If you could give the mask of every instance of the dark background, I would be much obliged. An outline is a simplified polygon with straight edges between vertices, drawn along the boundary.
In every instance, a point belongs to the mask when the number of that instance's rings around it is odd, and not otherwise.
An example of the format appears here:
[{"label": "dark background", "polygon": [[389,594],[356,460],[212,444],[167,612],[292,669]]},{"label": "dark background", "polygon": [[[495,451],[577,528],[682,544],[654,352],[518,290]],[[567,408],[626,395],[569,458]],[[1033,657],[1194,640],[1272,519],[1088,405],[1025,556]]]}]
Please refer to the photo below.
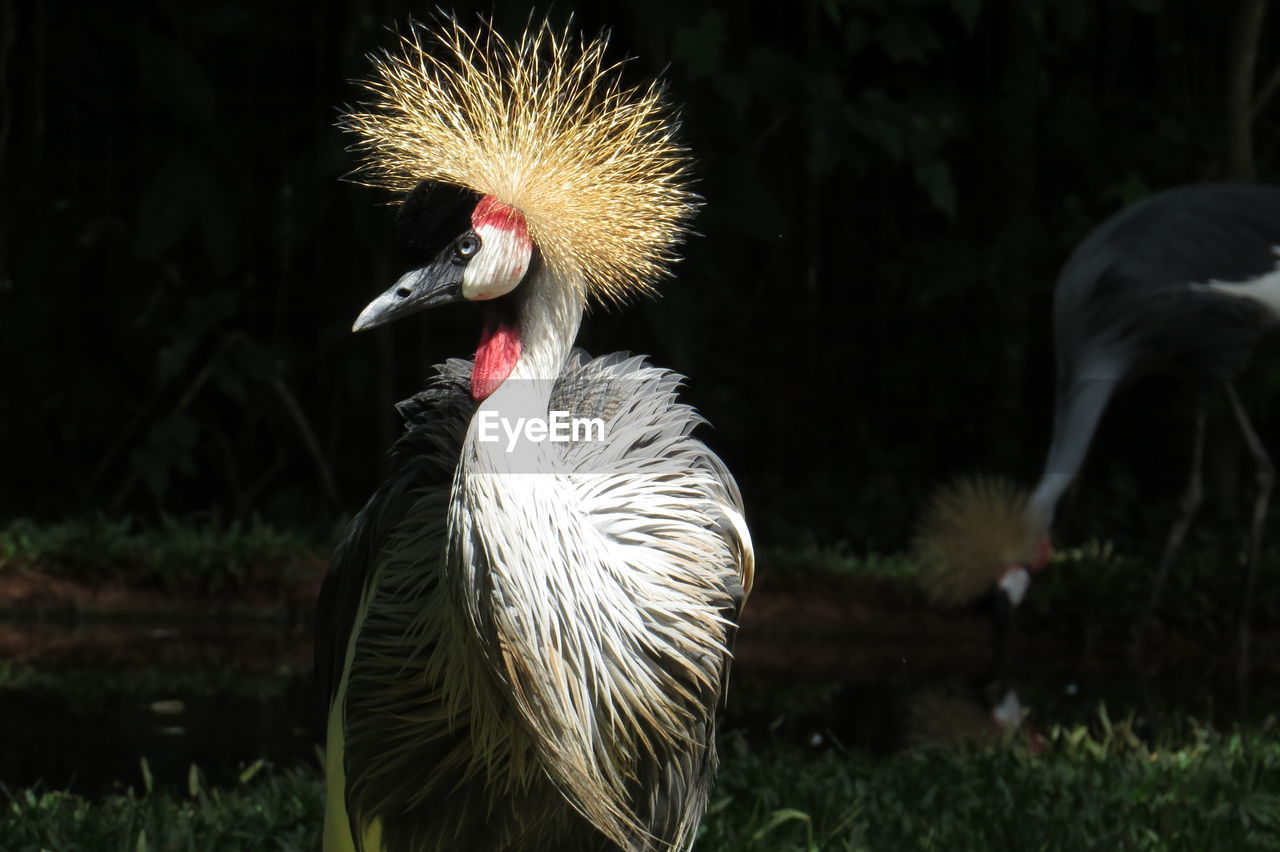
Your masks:
[{"label": "dark background", "polygon": [[[900,548],[927,490],[949,475],[986,469],[1034,482],[1050,432],[1053,358],[1050,307],[1055,272],[1079,238],[1126,203],[1171,185],[1226,178],[1273,179],[1280,110],[1262,96],[1280,56],[1280,14],[1252,30],[1259,46],[1252,159],[1234,158],[1227,83],[1239,69],[1239,4],[1163,0],[838,0],[768,4],[633,0],[600,8],[557,2],[550,16],[613,30],[613,51],[637,80],[662,72],[681,111],[705,206],[663,298],[590,315],[579,342],[595,353],[631,349],[691,376],[687,395],[715,425],[705,434],[738,474],[760,542],[847,540],[857,548]],[[461,305],[355,337],[348,330],[359,309],[398,275],[387,195],[341,180],[356,163],[335,123],[340,106],[358,100],[369,53],[393,42],[389,27],[433,13],[429,3],[32,3],[0,3],[0,516],[51,519],[88,512],[262,520],[329,533],[361,504],[386,470],[385,451],[399,426],[392,404],[419,389],[433,362],[474,349],[479,320]],[[1173,382],[1149,382],[1126,395],[1108,415],[1083,483],[1061,517],[1071,535],[1146,536],[1165,522],[1186,472],[1186,390]],[[1211,423],[1210,498],[1241,494],[1241,449],[1223,410]],[[1261,352],[1243,385],[1264,440],[1275,433],[1280,363]],[[465,20],[483,9],[514,35],[530,15],[521,2],[454,4]]]}]

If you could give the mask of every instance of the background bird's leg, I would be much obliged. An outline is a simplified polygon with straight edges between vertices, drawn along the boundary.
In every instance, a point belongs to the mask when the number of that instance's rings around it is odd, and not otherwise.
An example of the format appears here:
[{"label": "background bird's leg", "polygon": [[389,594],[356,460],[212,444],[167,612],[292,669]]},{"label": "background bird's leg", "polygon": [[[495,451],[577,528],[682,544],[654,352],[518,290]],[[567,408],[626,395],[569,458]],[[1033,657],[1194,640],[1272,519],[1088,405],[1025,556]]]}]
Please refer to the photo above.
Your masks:
[{"label": "background bird's leg", "polygon": [[1261,539],[1274,479],[1274,466],[1231,383],[1226,381],[1224,387],[1246,443],[1255,461],[1256,489],[1251,520],[1250,536],[1247,554],[1246,580],[1237,620],[1237,687],[1241,713],[1245,710],[1247,680],[1249,664],[1250,614],[1260,555]]},{"label": "background bird's leg", "polygon": [[1188,483],[1179,503],[1178,514],[1172,525],[1147,604],[1139,622],[1134,647],[1135,655],[1140,661],[1144,648],[1144,640],[1169,571],[1203,497],[1202,480],[1202,467],[1206,420],[1206,399],[1201,395],[1196,402],[1192,456]]}]

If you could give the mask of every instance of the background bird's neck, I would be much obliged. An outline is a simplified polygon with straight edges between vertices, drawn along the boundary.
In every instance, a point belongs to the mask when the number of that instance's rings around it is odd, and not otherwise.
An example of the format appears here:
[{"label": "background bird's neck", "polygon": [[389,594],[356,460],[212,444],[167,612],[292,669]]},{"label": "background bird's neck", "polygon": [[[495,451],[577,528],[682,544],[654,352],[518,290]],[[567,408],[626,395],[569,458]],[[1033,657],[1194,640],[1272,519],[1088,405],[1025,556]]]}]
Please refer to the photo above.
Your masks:
[{"label": "background bird's neck", "polygon": [[1110,399],[1118,386],[1122,371],[1107,361],[1078,370],[1078,374],[1061,382],[1058,389],[1053,435],[1041,478],[1029,501],[1029,514],[1039,533],[1047,533],[1062,495],[1075,479],[1084,462],[1090,443]]}]

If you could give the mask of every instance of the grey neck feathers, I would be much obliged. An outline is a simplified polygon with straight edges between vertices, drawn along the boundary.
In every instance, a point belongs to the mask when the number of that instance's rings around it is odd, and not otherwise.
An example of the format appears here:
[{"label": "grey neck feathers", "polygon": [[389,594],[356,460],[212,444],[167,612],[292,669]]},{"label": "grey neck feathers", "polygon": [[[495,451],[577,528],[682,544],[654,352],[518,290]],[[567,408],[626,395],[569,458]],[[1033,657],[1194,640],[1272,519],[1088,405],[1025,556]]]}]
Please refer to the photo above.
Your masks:
[{"label": "grey neck feathers", "polygon": [[1052,523],[1057,505],[1062,495],[1075,479],[1084,461],[1093,436],[1110,399],[1118,385],[1118,380],[1108,371],[1086,371],[1085,375],[1074,377],[1059,385],[1052,440],[1042,475],[1029,501],[1028,521],[1037,528],[1037,534],[1047,534]]},{"label": "grey neck feathers", "polygon": [[[470,424],[462,455],[463,464],[468,472],[492,473],[509,472],[546,472],[540,463],[548,443],[520,440],[512,449],[509,429],[514,429],[525,419],[547,417],[553,387],[563,368],[578,331],[585,308],[580,282],[566,281],[555,276],[547,265],[542,265],[523,286],[518,318],[521,343],[521,354],[511,374],[478,408]],[[499,440],[481,440],[485,435],[493,437],[495,422]],[[486,434],[483,430],[486,420],[490,424]]]}]

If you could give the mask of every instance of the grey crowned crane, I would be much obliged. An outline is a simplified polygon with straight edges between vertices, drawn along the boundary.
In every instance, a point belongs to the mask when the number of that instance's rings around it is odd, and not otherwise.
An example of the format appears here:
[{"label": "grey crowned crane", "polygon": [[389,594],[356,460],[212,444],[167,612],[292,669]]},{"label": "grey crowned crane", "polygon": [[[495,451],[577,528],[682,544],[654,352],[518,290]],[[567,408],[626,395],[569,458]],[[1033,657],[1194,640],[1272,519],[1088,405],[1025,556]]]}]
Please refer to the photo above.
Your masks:
[{"label": "grey crowned crane", "polygon": [[[1144,199],[1103,222],[1078,245],[1062,269],[1054,295],[1054,328],[1057,356],[1056,402],[1052,438],[1040,480],[1030,494],[994,480],[963,480],[938,492],[922,524],[917,546],[930,568],[929,581],[943,600],[958,601],[979,595],[997,581],[999,607],[1012,612],[1031,577],[1048,559],[1050,529],[1061,494],[1074,482],[1109,401],[1128,383],[1152,372],[1167,371],[1224,393],[1255,464],[1256,475],[1239,630],[1241,670],[1248,655],[1248,617],[1273,479],[1273,465],[1231,382],[1280,313],[1280,187],[1245,184],[1205,184],[1180,187]],[[1149,600],[1137,626],[1140,639],[1155,608],[1165,579],[1200,503],[1205,425],[1205,396],[1197,399],[1189,478],[1163,551]]]},{"label": "grey crowned crane", "polygon": [[[351,524],[331,563],[318,608],[316,663],[327,706],[325,851],[528,850],[687,850],[692,843],[716,768],[715,713],[722,698],[738,614],[751,586],[755,561],[737,486],[719,458],[691,434],[701,418],[676,398],[682,377],[623,354],[592,359],[572,347],[588,299],[618,301],[647,290],[669,265],[695,203],[686,186],[687,160],[658,87],[627,89],[604,59],[605,43],[536,25],[510,43],[486,24],[473,31],[442,18],[433,34],[420,27],[375,61],[371,103],[345,117],[366,156],[364,180],[404,194],[396,228],[414,267],[359,314],[357,331],[448,302],[474,302],[484,321],[474,361],[448,360],[425,390],[399,406],[407,424],[393,451],[393,471]],[[558,414],[596,426],[555,441]]]}]

